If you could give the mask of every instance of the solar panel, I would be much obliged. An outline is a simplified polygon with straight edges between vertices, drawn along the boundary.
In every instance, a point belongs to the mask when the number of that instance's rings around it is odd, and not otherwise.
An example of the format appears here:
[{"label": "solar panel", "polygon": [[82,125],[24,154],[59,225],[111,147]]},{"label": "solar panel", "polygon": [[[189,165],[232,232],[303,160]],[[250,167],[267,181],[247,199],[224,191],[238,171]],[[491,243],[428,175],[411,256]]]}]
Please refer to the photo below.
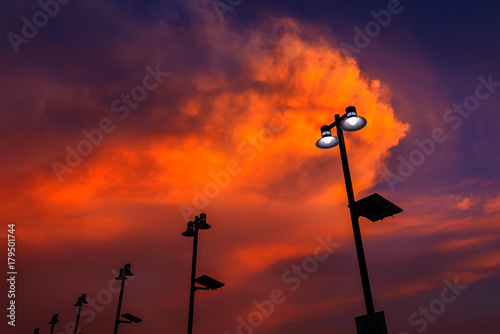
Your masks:
[{"label": "solar panel", "polygon": [[373,194],[355,202],[356,206],[356,210],[359,216],[362,216],[374,222],[394,215],[403,211],[402,209],[393,203],[383,197],[377,193]]},{"label": "solar panel", "polygon": [[143,321],[143,320],[139,318],[128,313],[126,313],[121,315],[122,317],[128,320],[132,323],[132,322],[134,323],[138,323],[142,321]]},{"label": "solar panel", "polygon": [[224,286],[224,283],[218,281],[206,275],[204,275],[195,279],[195,283],[196,282],[202,285],[211,290],[214,290]]}]

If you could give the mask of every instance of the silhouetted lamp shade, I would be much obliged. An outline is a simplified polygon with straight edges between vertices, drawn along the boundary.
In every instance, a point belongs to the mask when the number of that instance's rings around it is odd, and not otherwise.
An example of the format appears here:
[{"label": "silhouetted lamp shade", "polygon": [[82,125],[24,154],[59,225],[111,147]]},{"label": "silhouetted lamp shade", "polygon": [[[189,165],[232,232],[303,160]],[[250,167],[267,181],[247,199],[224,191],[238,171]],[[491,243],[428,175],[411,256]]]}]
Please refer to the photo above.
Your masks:
[{"label": "silhouetted lamp shade", "polygon": [[198,221],[196,226],[197,228],[202,230],[209,229],[211,228],[211,224],[210,226],[206,221],[206,215],[205,213],[201,213]]},{"label": "silhouetted lamp shade", "polygon": [[374,222],[404,211],[402,209],[393,203],[383,197],[377,193],[371,195],[355,202],[356,206],[356,210],[359,216],[362,216]]},{"label": "silhouetted lamp shade", "polygon": [[119,276],[118,276],[114,279],[119,280],[127,280],[127,276],[131,276],[135,275],[130,271],[131,265],[129,264],[127,264],[122,268],[120,270]]},{"label": "silhouetted lamp shade", "polygon": [[84,306],[82,305],[89,303],[86,300],[86,294],[82,294],[82,296],[78,297],[77,303],[74,304],[74,306]]},{"label": "silhouetted lamp shade", "polygon": [[52,318],[50,322],[48,323],[51,324],[57,324],[59,322],[58,318],[58,314],[55,314]]},{"label": "silhouetted lamp shade", "polygon": [[119,275],[114,279],[117,280],[127,280],[126,273],[125,275],[125,270],[126,269],[122,268],[121,267]]},{"label": "silhouetted lamp shade", "polygon": [[131,272],[130,268],[131,270],[131,266],[130,264],[126,264],[125,266],[124,264],[124,269],[126,277],[127,276],[131,276],[135,275]]},{"label": "silhouetted lamp shade", "polygon": [[191,221],[187,223],[187,227],[186,231],[182,232],[182,235],[186,237],[194,237],[195,233],[194,228],[194,223]]},{"label": "silhouetted lamp shade", "polygon": [[367,123],[366,119],[357,115],[356,110],[356,108],[352,106],[346,108],[346,112],[347,118],[342,122],[340,126],[342,130],[347,131],[356,131],[362,129]]}]

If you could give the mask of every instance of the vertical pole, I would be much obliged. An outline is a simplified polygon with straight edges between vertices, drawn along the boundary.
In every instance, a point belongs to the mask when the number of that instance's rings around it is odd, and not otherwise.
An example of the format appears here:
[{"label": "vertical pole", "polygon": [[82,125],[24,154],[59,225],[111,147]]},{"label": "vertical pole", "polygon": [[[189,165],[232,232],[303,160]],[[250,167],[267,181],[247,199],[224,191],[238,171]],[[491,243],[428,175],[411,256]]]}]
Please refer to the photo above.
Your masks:
[{"label": "vertical pole", "polygon": [[74,334],[77,334],[79,321],[81,309],[82,307],[82,306],[80,303],[78,310],[76,322],[75,327]]},{"label": "vertical pole", "polygon": [[55,324],[53,323],[51,327],[51,329],[50,334],[53,334],[53,332]]},{"label": "vertical pole", "polygon": [[196,266],[197,249],[198,237],[198,230],[196,225],[195,223],[193,227],[194,231],[193,251],[192,262],[191,280],[190,291],[189,311],[188,328],[188,334],[192,334],[193,321],[194,303],[195,286]]},{"label": "vertical pole", "polygon": [[120,314],[122,301],[124,286],[125,278],[125,274],[124,269],[121,269],[120,271],[120,275],[121,277],[123,273],[123,276],[121,280],[121,286],[118,304],[116,319],[115,318],[114,334],[117,334],[118,327],[120,320]]},{"label": "vertical pole", "polygon": [[358,216],[355,207],[355,202],[354,195],[348,162],[342,128],[340,128],[340,116],[336,113],[335,119],[340,152],[348,200],[353,231],[355,242],[359,268],[361,276],[363,290],[367,314],[371,314],[375,313],[369,280],[365,257],[362,242],[361,234],[358,220]]}]

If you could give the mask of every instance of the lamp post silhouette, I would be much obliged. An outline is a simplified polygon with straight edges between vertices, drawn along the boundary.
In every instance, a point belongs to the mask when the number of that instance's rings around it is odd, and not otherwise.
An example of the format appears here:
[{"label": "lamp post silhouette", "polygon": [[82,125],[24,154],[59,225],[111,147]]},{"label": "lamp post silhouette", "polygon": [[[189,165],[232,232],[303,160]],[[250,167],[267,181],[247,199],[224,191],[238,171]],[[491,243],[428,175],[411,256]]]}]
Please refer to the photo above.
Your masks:
[{"label": "lamp post silhouette", "polygon": [[121,280],[121,285],[118,303],[117,313],[116,316],[114,330],[114,334],[117,334],[118,326],[120,322],[130,323],[135,322],[139,322],[143,320],[127,313],[122,316],[130,321],[120,320],[120,314],[123,294],[125,282],[128,278],[126,277],[135,275],[130,271],[131,265],[127,264],[122,268],[120,270],[120,274],[114,279]]},{"label": "lamp post silhouette", "polygon": [[78,329],[78,325],[81,311],[81,309],[83,305],[88,303],[86,300],[86,294],[83,294],[79,297],[78,298],[77,303],[74,304],[74,306],[78,306],[78,311],[75,326],[74,334],[77,334]]},{"label": "lamp post silhouette", "polygon": [[[355,201],[345,145],[343,131],[353,132],[362,129],[367,123],[366,119],[357,115],[355,106],[348,106],[344,115],[335,114],[335,120],[332,124],[321,126],[321,132],[322,138],[316,142],[316,146],[321,149],[327,149],[339,145],[342,166],[348,200],[349,208],[353,230],[359,268],[360,272],[367,315],[356,319],[358,329],[358,333],[370,332],[375,328],[377,333],[387,333],[385,322],[385,318],[383,312],[375,313],[362,241],[358,218],[359,215],[363,215],[373,221],[387,217],[402,211],[401,209],[379,195],[375,194],[364,199],[358,202]],[[337,130],[337,137],[332,136],[331,130],[335,126]]]},{"label": "lamp post silhouette", "polygon": [[58,318],[58,314],[55,314],[52,318],[50,322],[48,323],[52,325],[51,328],[50,334],[53,334],[53,332],[55,324],[59,322]]},{"label": "lamp post silhouette", "polygon": [[[181,234],[186,237],[193,237],[193,246],[192,267],[191,271],[190,294],[189,306],[188,327],[188,334],[192,334],[194,306],[194,297],[195,291],[199,289],[208,290],[214,290],[223,286],[224,284],[208,276],[204,275],[195,279],[196,273],[197,248],[198,240],[198,230],[204,230],[212,228],[206,221],[206,213],[201,213],[199,217],[195,216],[195,221],[189,221],[187,224],[187,229]],[[195,286],[195,282],[197,282],[205,287],[199,287]]]}]

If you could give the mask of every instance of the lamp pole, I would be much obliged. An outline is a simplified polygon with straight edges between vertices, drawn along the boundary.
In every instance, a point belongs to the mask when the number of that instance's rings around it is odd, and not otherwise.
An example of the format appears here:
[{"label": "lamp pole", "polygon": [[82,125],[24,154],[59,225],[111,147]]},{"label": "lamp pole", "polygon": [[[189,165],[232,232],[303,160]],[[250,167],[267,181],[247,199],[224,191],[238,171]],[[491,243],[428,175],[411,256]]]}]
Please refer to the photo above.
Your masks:
[{"label": "lamp pole", "polygon": [[192,334],[193,321],[194,307],[195,283],[196,269],[197,251],[198,237],[198,233],[197,222],[198,218],[197,216],[195,222],[193,225],[194,238],[193,239],[193,247],[192,266],[191,270],[190,293],[189,307],[188,326],[188,334]]},{"label": "lamp pole", "polygon": [[120,321],[121,306],[122,302],[124,288],[125,284],[125,280],[128,280],[127,276],[131,276],[133,275],[130,271],[131,266],[130,264],[126,264],[123,268],[120,269],[120,274],[114,279],[119,280],[121,280],[121,285],[118,303],[117,312],[115,322],[114,330],[114,334],[117,334],[118,328]]},{"label": "lamp pole", "polygon": [[195,285],[196,269],[197,252],[198,238],[198,230],[204,230],[212,228],[206,221],[206,213],[201,213],[199,217],[197,216],[195,217],[195,221],[190,221],[187,223],[187,227],[186,231],[182,233],[183,236],[188,237],[194,237],[193,244],[193,250],[192,263],[190,287],[189,313],[188,318],[188,334],[192,334],[193,325],[194,303],[194,297],[196,289]]},{"label": "lamp pole", "polygon": [[[355,318],[358,333],[374,333],[387,334],[387,329],[384,312],[382,311],[375,313],[362,241],[359,223],[358,219],[360,215],[366,217],[372,221],[376,221],[403,211],[399,207],[377,194],[374,194],[355,203],[354,194],[345,145],[343,131],[356,131],[362,129],[367,123],[366,119],[357,115],[356,108],[352,106],[348,106],[344,115],[335,114],[335,121],[329,125],[325,125],[321,127],[321,138],[316,142],[316,146],[321,149],[328,149],[339,145],[342,166],[353,232],[364,297],[365,304],[367,315],[360,316]],[[337,137],[332,136],[331,131],[335,126],[337,129]]]},{"label": "lamp pole", "polygon": [[78,311],[75,326],[74,334],[77,334],[78,330],[79,319],[80,317],[81,309],[83,305],[88,303],[86,300],[86,294],[81,294],[83,295],[78,298],[77,303],[74,304],[74,306],[78,306]]},{"label": "lamp pole", "polygon": [[59,322],[58,318],[58,314],[55,314],[52,318],[50,322],[48,323],[51,324],[51,329],[50,334],[53,334],[53,332],[55,324]]},{"label": "lamp pole", "polygon": [[123,295],[124,285],[126,279],[127,279],[124,275],[124,279],[121,279],[121,285],[118,303],[117,314],[115,319],[114,334],[117,334],[120,316],[121,307]]},{"label": "lamp pole", "polygon": [[79,305],[76,321],[75,326],[74,334],[77,334],[79,321],[81,309],[82,305]]},{"label": "lamp pole", "polygon": [[366,263],[359,224],[358,217],[355,207],[355,201],[351,177],[349,168],[348,161],[343,134],[343,131],[340,126],[340,116],[336,113],[335,118],[336,126],[342,165],[345,182],[352,225],[357,255],[363,290],[365,303],[367,314],[371,314],[375,313],[371,291]]},{"label": "lamp pole", "polygon": [[52,323],[51,325],[51,329],[50,334],[53,334],[53,330],[54,330],[55,323]]}]

